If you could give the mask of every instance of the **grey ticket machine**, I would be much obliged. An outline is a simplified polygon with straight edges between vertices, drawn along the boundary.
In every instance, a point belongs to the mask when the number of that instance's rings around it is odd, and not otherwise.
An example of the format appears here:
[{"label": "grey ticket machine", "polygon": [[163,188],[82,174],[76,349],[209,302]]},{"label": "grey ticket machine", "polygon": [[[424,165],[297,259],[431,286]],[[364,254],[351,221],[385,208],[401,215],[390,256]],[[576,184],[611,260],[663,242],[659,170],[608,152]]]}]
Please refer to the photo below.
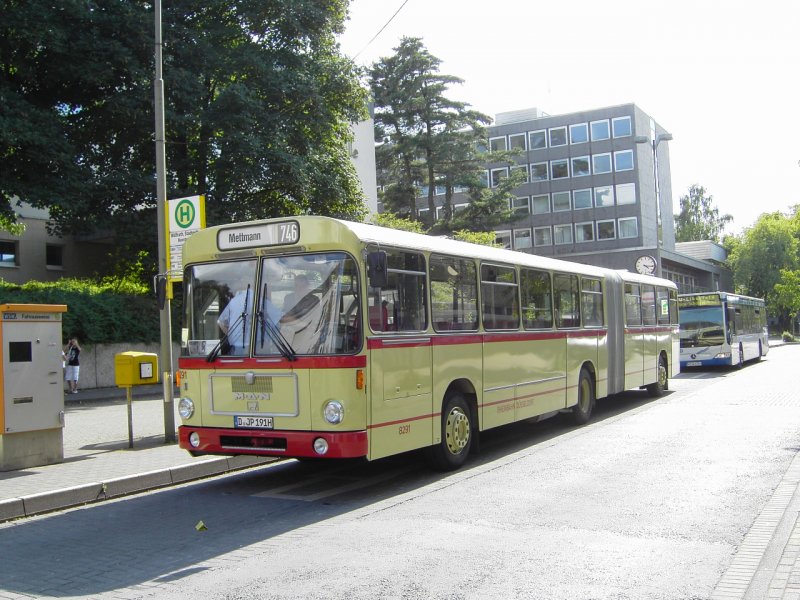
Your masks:
[{"label": "grey ticket machine", "polygon": [[56,463],[63,461],[64,400],[62,359],[61,355],[62,315],[68,308],[64,305],[4,304],[0,306],[0,356],[3,365],[0,374],[0,472]]}]

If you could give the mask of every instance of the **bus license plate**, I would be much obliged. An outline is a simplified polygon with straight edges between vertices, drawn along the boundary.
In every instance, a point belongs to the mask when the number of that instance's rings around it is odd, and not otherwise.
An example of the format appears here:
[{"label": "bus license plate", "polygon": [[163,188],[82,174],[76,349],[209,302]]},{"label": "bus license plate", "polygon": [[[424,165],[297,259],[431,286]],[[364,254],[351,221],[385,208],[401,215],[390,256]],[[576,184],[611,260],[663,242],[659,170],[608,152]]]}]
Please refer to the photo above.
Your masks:
[{"label": "bus license plate", "polygon": [[247,416],[234,416],[234,427],[239,428],[271,429],[273,429],[273,417]]},{"label": "bus license plate", "polygon": [[686,363],[687,368],[688,367],[695,367],[702,366],[702,362],[698,361],[690,361]]}]

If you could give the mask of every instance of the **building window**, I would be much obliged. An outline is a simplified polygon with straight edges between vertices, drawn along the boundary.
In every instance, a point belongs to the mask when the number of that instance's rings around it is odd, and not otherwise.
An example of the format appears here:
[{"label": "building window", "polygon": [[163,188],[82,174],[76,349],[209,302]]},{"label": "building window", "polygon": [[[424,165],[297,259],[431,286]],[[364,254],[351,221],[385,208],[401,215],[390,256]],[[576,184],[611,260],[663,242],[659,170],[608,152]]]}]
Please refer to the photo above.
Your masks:
[{"label": "building window", "polygon": [[495,231],[496,237],[495,242],[503,248],[508,249],[512,249],[511,240],[511,231]]},{"label": "building window", "polygon": [[594,188],[595,202],[595,207],[606,207],[614,205],[614,197],[613,188],[610,186],[603,186]]},{"label": "building window", "polygon": [[514,249],[516,250],[527,249],[532,247],[531,242],[531,229],[514,229]]},{"label": "building window", "polygon": [[568,211],[571,209],[570,200],[570,191],[565,191],[563,192],[555,192],[552,194],[553,208],[553,212],[559,212]]},{"label": "building window", "polygon": [[598,141],[610,139],[610,135],[609,120],[598,120],[600,121],[595,121],[590,124],[591,132],[591,137],[592,141]]},{"label": "building window", "polygon": [[605,220],[603,221],[597,221],[597,240],[611,240],[616,239],[616,235],[615,220]]},{"label": "building window", "polygon": [[417,210],[420,221],[427,222],[429,215],[430,211],[429,208],[421,208]]},{"label": "building window", "polygon": [[494,152],[503,151],[507,150],[506,141],[505,135],[500,137],[496,137],[490,138],[489,142],[490,148],[490,152]]},{"label": "building window", "polygon": [[544,194],[542,195],[536,195],[532,197],[532,202],[533,214],[544,214],[550,212],[550,198],[548,194]]},{"label": "building window", "polygon": [[634,166],[633,161],[633,150],[616,151],[614,154],[615,171],[622,171],[633,170]]},{"label": "building window", "polygon": [[584,242],[589,242],[594,240],[594,226],[593,222],[585,222],[581,223],[577,223],[575,226],[575,238],[577,243]]},{"label": "building window", "polygon": [[453,205],[453,215],[458,215],[468,209],[469,203],[459,203]]},{"label": "building window", "polygon": [[615,186],[616,190],[616,201],[618,205],[636,204],[636,198],[635,183],[627,183],[625,184],[618,184]]},{"label": "building window", "polygon": [[491,169],[491,187],[497,187],[502,179],[508,177],[508,168],[502,168]]},{"label": "building window", "polygon": [[573,240],[572,227],[570,223],[565,225],[555,225],[553,229],[554,229],[554,241],[556,245],[571,244]]},{"label": "building window", "polygon": [[573,144],[584,143],[589,141],[588,125],[585,123],[576,124],[570,125],[570,143]]},{"label": "building window", "polygon": [[48,244],[46,246],[46,266],[49,268],[54,268],[59,269],[63,268],[63,251],[64,247],[60,245]]},{"label": "building window", "polygon": [[612,122],[613,130],[613,137],[617,138],[622,137],[627,137],[632,135],[631,118],[628,116],[622,117],[614,118]]},{"label": "building window", "polygon": [[557,160],[550,161],[550,168],[551,178],[554,180],[568,178],[569,176],[569,163],[568,159],[561,159]]},{"label": "building window", "polygon": [[489,187],[489,172],[484,170],[481,174],[480,178],[481,184],[484,187]]},{"label": "building window", "polygon": [[527,150],[526,143],[526,137],[525,133],[509,135],[508,140],[510,149],[516,149]]},{"label": "building window", "polygon": [[516,197],[511,202],[511,209],[515,215],[525,215],[530,214],[530,199],[527,197]]},{"label": "building window", "polygon": [[0,267],[13,267],[18,265],[18,258],[17,241],[0,241]]},{"label": "building window", "polygon": [[593,171],[595,175],[612,172],[611,154],[608,153],[593,155],[592,160]]},{"label": "building window", "polygon": [[591,208],[592,206],[592,189],[573,190],[573,207],[575,210]]},{"label": "building window", "polygon": [[544,227],[538,227],[534,228],[534,243],[536,247],[548,246],[552,246],[552,236],[551,229],[548,225]]},{"label": "building window", "polygon": [[572,165],[572,176],[575,177],[586,176],[590,175],[589,156],[583,156],[581,157],[576,157],[571,159]]},{"label": "building window", "polygon": [[442,219],[444,216],[444,206],[437,206],[435,210],[435,217],[437,221]]},{"label": "building window", "polygon": [[636,217],[631,217],[629,218],[622,218],[618,219],[618,235],[620,239],[638,238],[638,222]]},{"label": "building window", "polygon": [[547,149],[547,138],[545,130],[539,130],[537,131],[529,132],[529,148],[532,150]]},{"label": "building window", "polygon": [[543,162],[541,163],[535,163],[530,165],[530,175],[531,181],[545,181],[549,179],[549,174],[548,163]]},{"label": "building window", "polygon": [[550,147],[563,146],[567,144],[567,132],[566,127],[558,127],[549,129],[549,143]]},{"label": "building window", "polygon": [[529,178],[528,165],[519,165],[510,167],[511,175],[518,171],[522,171],[524,174],[522,182],[527,183],[529,182]]}]

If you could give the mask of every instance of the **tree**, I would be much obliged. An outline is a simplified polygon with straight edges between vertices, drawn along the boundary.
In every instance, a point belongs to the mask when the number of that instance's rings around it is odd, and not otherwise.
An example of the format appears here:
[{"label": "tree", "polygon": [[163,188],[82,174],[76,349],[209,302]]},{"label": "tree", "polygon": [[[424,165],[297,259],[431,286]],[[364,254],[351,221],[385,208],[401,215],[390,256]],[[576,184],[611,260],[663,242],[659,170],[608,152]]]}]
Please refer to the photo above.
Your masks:
[{"label": "tree", "polygon": [[383,201],[391,210],[416,218],[416,190],[421,183],[427,186],[428,214],[432,216],[436,213],[435,198],[437,185],[449,186],[449,199],[454,185],[454,165],[470,160],[477,142],[485,138],[485,126],[491,121],[488,116],[471,109],[468,104],[450,99],[445,96],[449,86],[464,82],[456,77],[439,73],[440,59],[430,54],[419,38],[403,38],[394,55],[383,58],[374,63],[370,71],[370,84],[375,102],[376,139],[381,144],[378,151],[378,164],[383,183],[390,191],[384,194]]},{"label": "tree", "polygon": [[785,269],[780,271],[780,277],[779,281],[775,286],[775,291],[774,304],[788,319],[782,322],[784,325],[800,312],[800,270],[787,270]]},{"label": "tree", "polygon": [[719,209],[713,206],[713,197],[707,193],[704,187],[695,184],[690,186],[688,194],[680,198],[680,213],[674,216],[676,228],[676,242],[681,242],[709,240],[719,243],[724,229],[727,224],[733,221],[733,217],[728,214],[719,216]]},{"label": "tree", "polygon": [[[343,29],[347,0],[246,0],[235,3],[218,0],[174,0],[163,11],[168,197],[205,193],[209,224],[290,214],[312,213],[360,218],[363,214],[363,195],[346,151],[350,124],[365,115],[366,97],[352,62],[340,54],[334,35]],[[116,3],[1,0],[5,19],[0,29],[0,90],[4,107],[4,125],[0,130],[0,157],[5,165],[0,176],[0,212],[9,215],[16,197],[50,210],[60,232],[84,232],[109,226],[137,241],[156,242],[153,123],[152,4],[143,0]]]},{"label": "tree", "polygon": [[784,323],[788,315],[785,308],[777,301],[776,285],[781,283],[781,271],[795,271],[800,269],[800,221],[796,216],[790,217],[777,212],[762,215],[751,228],[746,229],[737,243],[725,243],[731,250],[729,257],[736,287],[749,295],[766,298],[770,313],[778,316]]}]

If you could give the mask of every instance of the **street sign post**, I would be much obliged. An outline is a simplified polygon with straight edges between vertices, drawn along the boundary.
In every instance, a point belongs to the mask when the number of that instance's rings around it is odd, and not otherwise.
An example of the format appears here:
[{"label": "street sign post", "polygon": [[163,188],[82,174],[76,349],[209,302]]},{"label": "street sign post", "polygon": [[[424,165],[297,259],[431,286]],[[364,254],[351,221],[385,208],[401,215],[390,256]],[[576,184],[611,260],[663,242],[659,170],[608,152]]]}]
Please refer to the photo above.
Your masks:
[{"label": "street sign post", "polygon": [[182,248],[185,241],[190,235],[201,229],[205,228],[205,196],[199,195],[169,200],[166,204],[166,221],[168,225],[167,238],[167,243],[169,250],[169,269],[167,275],[169,282],[182,281]]}]

